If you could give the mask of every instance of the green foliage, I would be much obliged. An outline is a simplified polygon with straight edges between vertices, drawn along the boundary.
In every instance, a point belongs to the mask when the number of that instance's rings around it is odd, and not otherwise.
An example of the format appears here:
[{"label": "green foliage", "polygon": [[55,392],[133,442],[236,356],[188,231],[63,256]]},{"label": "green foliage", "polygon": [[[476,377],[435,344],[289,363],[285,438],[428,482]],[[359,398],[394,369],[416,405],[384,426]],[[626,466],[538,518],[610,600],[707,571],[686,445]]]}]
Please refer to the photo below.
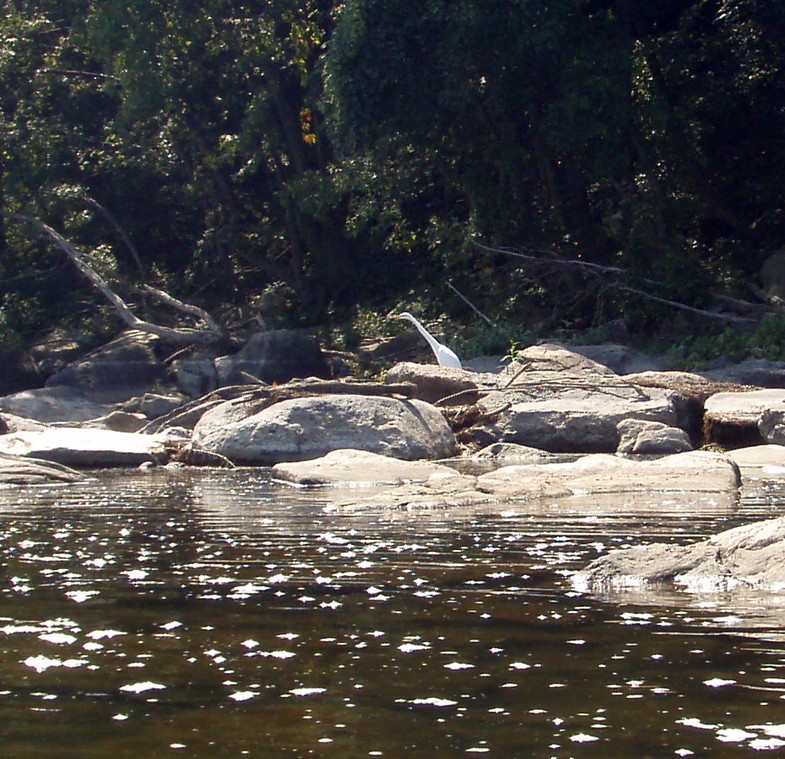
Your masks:
[{"label": "green foliage", "polygon": [[[414,286],[428,295],[419,312],[467,322],[467,329],[452,336],[465,353],[502,352],[547,330],[594,328],[623,317],[634,330],[654,335],[670,310],[614,288],[606,275],[557,265],[563,259],[620,270],[615,282],[700,307],[713,289],[736,290],[785,239],[785,150],[785,8],[780,0],[683,0],[649,4],[603,0],[259,0],[32,1],[6,4],[0,25],[0,208],[34,214],[106,262],[114,287],[143,276],[201,304],[242,303],[279,285],[292,294],[278,315],[305,323],[340,321],[353,312],[371,329],[369,313],[408,298]],[[0,301],[5,327],[26,334],[96,303],[96,297],[64,261],[21,225],[0,221]],[[140,268],[108,219],[89,199],[108,209],[139,251]],[[475,242],[533,253],[536,261],[513,260],[476,247]],[[449,282],[502,328],[481,324],[448,286]],[[743,351],[727,336],[725,349]]]},{"label": "green foliage", "polygon": [[700,368],[717,359],[726,359],[736,362],[748,359],[761,359],[775,361],[785,361],[785,315],[767,315],[754,329],[728,328],[724,330],[707,334],[687,336],[681,343],[670,347],[669,353],[670,363],[674,368],[685,369]]}]

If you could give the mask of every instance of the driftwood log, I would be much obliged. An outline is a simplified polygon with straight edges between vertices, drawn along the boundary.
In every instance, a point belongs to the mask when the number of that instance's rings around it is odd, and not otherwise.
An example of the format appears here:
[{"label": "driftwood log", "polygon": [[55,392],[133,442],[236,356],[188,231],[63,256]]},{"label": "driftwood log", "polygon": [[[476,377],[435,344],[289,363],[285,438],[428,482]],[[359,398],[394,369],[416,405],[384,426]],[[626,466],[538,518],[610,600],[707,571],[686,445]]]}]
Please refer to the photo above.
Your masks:
[{"label": "driftwood log", "polygon": [[204,413],[216,406],[228,401],[236,401],[252,405],[248,409],[249,414],[256,413],[276,403],[295,398],[310,397],[327,394],[350,394],[407,398],[413,397],[416,387],[410,383],[399,383],[395,384],[353,381],[325,380],[296,380],[282,385],[272,385],[256,384],[221,387],[170,412],[149,422],[140,432],[147,434],[152,434],[169,427],[181,427],[192,429]]}]

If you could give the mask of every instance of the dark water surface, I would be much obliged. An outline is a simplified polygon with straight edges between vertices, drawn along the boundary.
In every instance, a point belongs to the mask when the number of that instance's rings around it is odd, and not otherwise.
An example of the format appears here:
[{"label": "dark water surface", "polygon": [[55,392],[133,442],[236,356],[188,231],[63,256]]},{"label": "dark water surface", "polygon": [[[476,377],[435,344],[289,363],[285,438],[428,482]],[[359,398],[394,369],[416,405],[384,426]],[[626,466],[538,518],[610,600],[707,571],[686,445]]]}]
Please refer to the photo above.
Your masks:
[{"label": "dark water surface", "polygon": [[682,542],[779,513],[785,500],[777,484],[762,485],[734,506],[706,502],[677,510],[665,500],[610,505],[586,499],[504,506],[471,512],[430,509],[412,511],[338,510],[327,493],[298,491],[274,484],[263,470],[158,472],[107,472],[80,486],[0,490],[0,755],[6,759],[107,759],[161,757],[450,757],[479,754],[494,757],[593,757],[746,756],[785,753],[785,616],[769,599],[750,597],[741,608],[714,596],[648,595],[601,599],[572,591],[568,577],[606,549],[656,540]]}]

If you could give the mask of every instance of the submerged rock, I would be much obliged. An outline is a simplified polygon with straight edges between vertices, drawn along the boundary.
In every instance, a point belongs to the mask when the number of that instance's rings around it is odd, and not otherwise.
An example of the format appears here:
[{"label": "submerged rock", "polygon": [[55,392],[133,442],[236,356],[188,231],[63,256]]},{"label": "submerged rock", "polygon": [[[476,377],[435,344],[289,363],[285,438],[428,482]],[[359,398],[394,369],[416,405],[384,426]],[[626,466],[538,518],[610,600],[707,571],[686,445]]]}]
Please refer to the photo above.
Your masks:
[{"label": "submerged rock", "polygon": [[686,546],[655,544],[613,551],[595,560],[584,570],[573,577],[573,585],[580,590],[602,591],[668,584],[693,592],[723,592],[739,588],[785,592],[785,516],[728,530],[705,540]]},{"label": "submerged rock", "polygon": [[42,484],[50,482],[73,482],[84,479],[84,475],[67,467],[53,462],[2,453],[0,453],[0,484],[11,485],[19,485]]},{"label": "submerged rock", "polygon": [[193,440],[195,446],[222,455],[236,463],[270,465],[286,461],[299,461],[316,458],[336,449],[350,448],[379,453],[406,460],[445,458],[457,454],[457,445],[448,424],[437,408],[420,401],[405,401],[392,398],[355,395],[322,395],[282,401],[248,416],[236,404],[226,403],[206,412],[195,426]]},{"label": "submerged rock", "polygon": [[[632,495],[644,495],[655,507],[667,492],[671,510],[683,500],[684,508],[694,508],[700,497],[709,497],[716,505],[735,502],[739,480],[737,467],[724,455],[705,452],[692,452],[644,462],[603,454],[587,455],[570,462],[511,465],[479,476],[461,474],[448,467],[422,462],[416,467],[380,456],[366,458],[356,451],[341,451],[300,465],[288,464],[275,466],[274,471],[285,479],[301,484],[334,485],[345,489],[329,498],[337,506],[385,508],[439,507],[443,508],[481,506],[493,503],[509,506],[517,502],[540,502],[544,499],[584,499],[595,508],[621,510]],[[383,488],[345,488],[351,485],[369,485],[387,483]]]}]

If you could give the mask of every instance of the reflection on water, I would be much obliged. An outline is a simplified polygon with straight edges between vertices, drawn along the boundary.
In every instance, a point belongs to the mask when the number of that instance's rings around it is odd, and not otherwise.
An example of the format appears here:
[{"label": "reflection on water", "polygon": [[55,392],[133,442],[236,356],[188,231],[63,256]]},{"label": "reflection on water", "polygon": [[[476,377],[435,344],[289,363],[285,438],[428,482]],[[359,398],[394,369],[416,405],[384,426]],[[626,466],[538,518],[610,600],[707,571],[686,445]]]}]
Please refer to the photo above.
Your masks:
[{"label": "reflection on water", "polygon": [[705,502],[683,514],[665,502],[608,511],[587,499],[490,507],[481,512],[336,510],[327,493],[284,489],[259,470],[162,472],[104,473],[83,486],[0,491],[0,737],[6,759],[61,757],[93,759],[160,756],[229,757],[498,756],[738,756],[785,747],[785,648],[780,639],[779,610],[750,599],[748,609],[731,608],[720,598],[657,595],[604,599],[572,593],[568,576],[605,550],[656,540],[684,542],[777,512],[781,494],[761,485],[736,509]]}]

